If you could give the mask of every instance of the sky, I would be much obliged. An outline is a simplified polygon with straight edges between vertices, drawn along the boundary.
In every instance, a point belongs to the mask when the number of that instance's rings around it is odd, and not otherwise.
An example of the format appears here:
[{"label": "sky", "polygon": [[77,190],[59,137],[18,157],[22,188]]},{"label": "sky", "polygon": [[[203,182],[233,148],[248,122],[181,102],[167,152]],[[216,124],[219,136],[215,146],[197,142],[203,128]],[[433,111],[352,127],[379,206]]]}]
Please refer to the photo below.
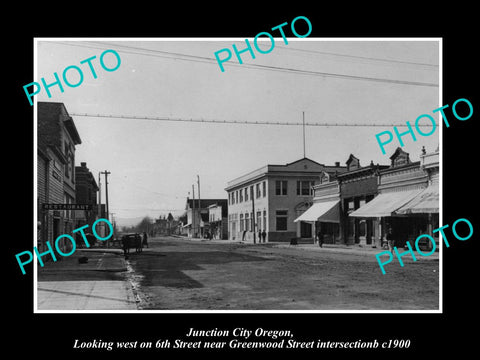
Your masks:
[{"label": "sky", "polygon": [[[214,60],[214,52],[237,45],[239,49],[245,49],[245,38],[192,39],[169,38],[127,39],[44,39],[37,39],[35,81],[54,82],[54,71],[61,77],[65,68],[73,64],[83,70],[84,79],[78,87],[64,86],[63,94],[57,86],[50,88],[51,98],[43,90],[35,97],[37,101],[63,102],[74,121],[82,141],[76,148],[75,165],[85,162],[98,181],[98,172],[106,170],[111,172],[108,179],[109,207],[119,225],[130,219],[146,216],[157,218],[171,212],[174,216],[182,214],[194,183],[196,196],[198,175],[202,198],[227,198],[225,188],[228,181],[267,164],[287,164],[303,157],[303,129],[301,125],[285,125],[247,124],[243,122],[294,123],[301,124],[304,115],[306,157],[323,164],[332,165],[338,161],[343,166],[351,153],[360,159],[361,166],[376,163],[389,165],[389,158],[400,144],[396,140],[387,146],[383,156],[374,134],[387,130],[393,131],[393,124],[413,123],[421,114],[431,114],[439,124],[442,120],[431,111],[441,106],[439,94],[442,87],[417,84],[441,84],[440,43],[435,39],[391,39],[387,40],[355,39],[288,38],[288,44],[276,37],[273,50],[267,54],[261,54],[253,47],[255,59],[247,52],[240,54],[244,64],[239,64],[234,54],[229,62],[224,63],[225,73]],[[409,152],[412,161],[418,161],[422,146],[433,152],[439,145],[440,129],[428,137],[417,136],[417,142],[405,135],[403,150]],[[107,49],[116,50],[122,60],[118,69],[110,72],[103,70],[99,62],[100,55]],[[310,126],[309,123],[348,124],[385,124],[389,126]],[[93,56],[97,79],[93,78],[87,64],[80,62]],[[227,121],[221,123],[159,120],[164,118]],[[107,53],[104,58],[107,67],[116,66],[114,55]],[[70,82],[79,82],[75,71],[70,70],[67,75]],[[263,50],[269,49],[272,43],[267,39],[258,43]],[[395,80],[390,82],[375,81],[371,78]],[[91,116],[97,114],[113,116],[110,118]],[[102,196],[104,201],[104,180],[102,176]],[[332,74],[348,75],[341,78]]]}]

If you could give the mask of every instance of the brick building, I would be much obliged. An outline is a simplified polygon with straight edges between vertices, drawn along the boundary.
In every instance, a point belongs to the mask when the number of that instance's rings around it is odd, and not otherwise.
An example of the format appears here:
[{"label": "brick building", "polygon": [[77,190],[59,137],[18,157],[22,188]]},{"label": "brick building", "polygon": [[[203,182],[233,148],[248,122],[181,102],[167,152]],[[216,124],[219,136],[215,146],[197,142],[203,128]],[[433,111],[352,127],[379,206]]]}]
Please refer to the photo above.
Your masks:
[{"label": "brick building", "polygon": [[75,182],[76,202],[79,204],[87,204],[92,206],[92,210],[80,210],[76,211],[77,227],[87,224],[91,226],[97,217],[98,211],[98,206],[97,195],[99,188],[93,175],[87,166],[86,162],[81,162],[80,166],[75,166]]},{"label": "brick building", "polygon": [[321,231],[325,243],[366,244],[372,245],[374,236],[374,219],[353,218],[348,215],[374,198],[378,192],[378,178],[380,170],[389,168],[385,165],[374,165],[372,161],[368,166],[361,166],[359,159],[351,153],[346,162],[346,167],[345,171],[333,175],[323,172],[320,178],[320,183],[313,187],[314,194],[312,206],[294,221],[300,224],[305,223],[314,224],[315,234]]},{"label": "brick building", "polygon": [[372,161],[370,165],[362,167],[360,164],[360,160],[351,154],[347,162],[347,171],[337,177],[340,184],[341,216],[341,226],[342,236],[346,244],[353,244],[374,245],[374,231],[376,227],[374,223],[376,219],[365,218],[367,219],[349,217],[349,214],[358,209],[365,204],[371,201],[378,193],[378,179],[380,170],[388,168],[388,165],[374,165]]},{"label": "brick building", "polygon": [[258,230],[265,230],[267,234],[267,241],[289,241],[293,238],[299,237],[306,238],[312,238],[313,230],[312,224],[308,222],[302,222],[297,235],[297,224],[293,221],[311,206],[314,185],[319,183],[321,174],[325,172],[332,175],[344,172],[346,168],[337,163],[333,166],[324,165],[307,158],[303,158],[284,165],[267,165],[230,181],[225,189],[228,194],[228,206],[229,238],[251,242],[258,237]]}]

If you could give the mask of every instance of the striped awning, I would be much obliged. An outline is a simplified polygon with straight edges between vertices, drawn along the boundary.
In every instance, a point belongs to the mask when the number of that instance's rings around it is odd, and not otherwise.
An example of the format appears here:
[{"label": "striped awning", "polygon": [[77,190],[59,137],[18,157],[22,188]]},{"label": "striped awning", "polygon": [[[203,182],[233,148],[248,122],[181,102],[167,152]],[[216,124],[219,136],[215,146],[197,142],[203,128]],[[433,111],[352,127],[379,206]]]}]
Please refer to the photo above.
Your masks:
[{"label": "striped awning", "polygon": [[396,209],[395,213],[400,214],[420,214],[439,213],[439,189],[438,184],[428,187],[410,201],[397,210]]},{"label": "striped awning", "polygon": [[334,200],[336,201],[331,201],[315,203],[309,208],[301,215],[293,221],[296,222],[302,221],[309,222],[313,222],[317,221],[326,222],[330,222],[339,223],[339,200]]},{"label": "striped awning", "polygon": [[422,189],[416,189],[418,190],[413,190],[385,193],[381,193],[369,202],[360,207],[360,208],[349,214],[349,216],[356,217],[385,217],[394,215],[397,210],[409,202],[420,193],[424,190]]}]

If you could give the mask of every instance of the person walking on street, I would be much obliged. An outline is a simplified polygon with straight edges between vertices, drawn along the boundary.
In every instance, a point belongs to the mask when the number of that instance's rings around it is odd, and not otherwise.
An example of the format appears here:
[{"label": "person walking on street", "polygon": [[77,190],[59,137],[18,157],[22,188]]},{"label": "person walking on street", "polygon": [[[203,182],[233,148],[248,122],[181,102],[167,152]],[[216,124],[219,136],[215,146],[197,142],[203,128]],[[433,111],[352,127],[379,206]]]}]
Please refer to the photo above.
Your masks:
[{"label": "person walking on street", "polygon": [[148,238],[146,232],[143,232],[143,246],[147,247],[148,249]]},{"label": "person walking on street", "polygon": [[320,229],[317,234],[319,247],[323,247],[324,238],[322,233]]},{"label": "person walking on street", "polygon": [[262,233],[260,229],[258,231],[258,243],[261,243],[262,237]]},{"label": "person walking on street", "polygon": [[262,236],[263,243],[267,242],[266,241],[266,232],[264,229],[261,234]]}]

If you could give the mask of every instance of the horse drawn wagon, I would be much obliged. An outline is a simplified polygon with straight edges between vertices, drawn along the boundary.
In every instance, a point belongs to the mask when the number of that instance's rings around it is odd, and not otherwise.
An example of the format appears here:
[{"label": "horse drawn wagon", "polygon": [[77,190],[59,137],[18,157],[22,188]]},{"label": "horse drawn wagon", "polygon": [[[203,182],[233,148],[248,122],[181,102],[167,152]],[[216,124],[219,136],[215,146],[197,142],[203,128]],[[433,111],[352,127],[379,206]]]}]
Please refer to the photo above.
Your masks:
[{"label": "horse drawn wagon", "polygon": [[123,235],[121,239],[122,245],[123,250],[125,255],[130,253],[130,248],[134,248],[136,253],[142,252],[143,247],[142,242],[142,238],[140,234],[136,233],[129,233],[131,234],[127,234]]}]

